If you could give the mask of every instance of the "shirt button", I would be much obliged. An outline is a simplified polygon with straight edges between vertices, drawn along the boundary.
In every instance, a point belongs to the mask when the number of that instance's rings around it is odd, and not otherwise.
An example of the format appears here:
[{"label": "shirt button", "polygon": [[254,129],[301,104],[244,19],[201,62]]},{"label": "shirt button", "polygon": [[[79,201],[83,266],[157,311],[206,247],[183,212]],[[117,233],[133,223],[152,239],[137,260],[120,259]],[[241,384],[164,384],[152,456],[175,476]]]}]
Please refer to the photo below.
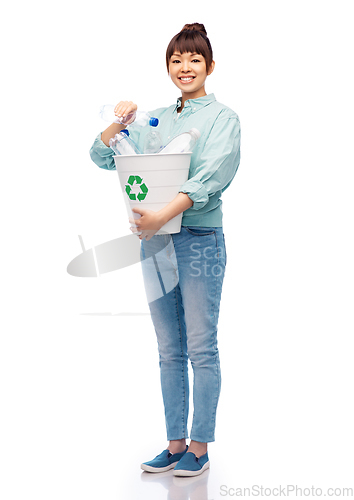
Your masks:
[{"label": "shirt button", "polygon": [[193,110],[195,111],[196,109],[194,106]]}]

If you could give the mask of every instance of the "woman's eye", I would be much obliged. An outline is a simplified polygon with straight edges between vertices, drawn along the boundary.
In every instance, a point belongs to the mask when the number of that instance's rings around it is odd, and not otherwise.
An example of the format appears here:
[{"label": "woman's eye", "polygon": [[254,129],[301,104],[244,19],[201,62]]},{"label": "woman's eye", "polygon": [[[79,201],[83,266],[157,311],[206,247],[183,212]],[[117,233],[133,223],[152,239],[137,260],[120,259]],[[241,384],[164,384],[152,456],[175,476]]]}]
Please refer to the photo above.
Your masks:
[{"label": "woman's eye", "polygon": [[200,60],[196,59],[195,59],[191,62],[200,62]]},{"label": "woman's eye", "polygon": [[178,63],[181,61],[177,60],[173,60],[172,63]]}]

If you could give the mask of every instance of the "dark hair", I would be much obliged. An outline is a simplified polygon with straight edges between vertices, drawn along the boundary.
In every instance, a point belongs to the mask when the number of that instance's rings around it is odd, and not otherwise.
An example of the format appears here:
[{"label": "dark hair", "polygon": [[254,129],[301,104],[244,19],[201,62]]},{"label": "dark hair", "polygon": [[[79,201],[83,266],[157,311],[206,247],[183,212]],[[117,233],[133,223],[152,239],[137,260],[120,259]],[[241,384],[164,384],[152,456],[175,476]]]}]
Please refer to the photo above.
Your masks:
[{"label": "dark hair", "polygon": [[178,51],[182,54],[188,52],[200,54],[205,58],[206,64],[206,70],[208,71],[213,60],[213,51],[204,26],[203,24],[195,23],[191,24],[186,24],[178,34],[173,37],[168,46],[166,52],[166,60],[167,70],[169,70],[169,65],[170,59],[174,52]]}]

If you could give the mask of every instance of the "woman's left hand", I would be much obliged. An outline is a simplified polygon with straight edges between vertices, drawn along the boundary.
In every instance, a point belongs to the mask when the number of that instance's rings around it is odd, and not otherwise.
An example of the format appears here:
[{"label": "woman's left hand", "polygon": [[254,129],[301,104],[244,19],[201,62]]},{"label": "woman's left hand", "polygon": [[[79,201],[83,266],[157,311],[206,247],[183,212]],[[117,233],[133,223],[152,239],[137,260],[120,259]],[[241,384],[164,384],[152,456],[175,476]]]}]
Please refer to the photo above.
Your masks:
[{"label": "woman's left hand", "polygon": [[152,237],[164,224],[159,213],[151,210],[140,208],[133,208],[132,210],[133,212],[141,215],[141,217],[136,219],[129,218],[129,222],[136,225],[138,227],[132,227],[130,228],[133,233],[141,232],[139,239],[146,238],[147,241],[152,238]]}]

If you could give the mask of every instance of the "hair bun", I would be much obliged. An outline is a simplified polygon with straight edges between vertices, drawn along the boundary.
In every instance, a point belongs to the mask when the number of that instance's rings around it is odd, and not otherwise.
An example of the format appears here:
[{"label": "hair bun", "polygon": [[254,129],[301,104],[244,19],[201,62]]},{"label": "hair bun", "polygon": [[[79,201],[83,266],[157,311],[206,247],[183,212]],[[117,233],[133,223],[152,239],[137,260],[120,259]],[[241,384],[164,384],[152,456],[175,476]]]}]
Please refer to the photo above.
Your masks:
[{"label": "hair bun", "polygon": [[186,25],[182,28],[181,32],[184,31],[197,31],[207,35],[206,29],[205,28],[203,24],[198,23],[195,23],[191,24],[184,24]]}]

